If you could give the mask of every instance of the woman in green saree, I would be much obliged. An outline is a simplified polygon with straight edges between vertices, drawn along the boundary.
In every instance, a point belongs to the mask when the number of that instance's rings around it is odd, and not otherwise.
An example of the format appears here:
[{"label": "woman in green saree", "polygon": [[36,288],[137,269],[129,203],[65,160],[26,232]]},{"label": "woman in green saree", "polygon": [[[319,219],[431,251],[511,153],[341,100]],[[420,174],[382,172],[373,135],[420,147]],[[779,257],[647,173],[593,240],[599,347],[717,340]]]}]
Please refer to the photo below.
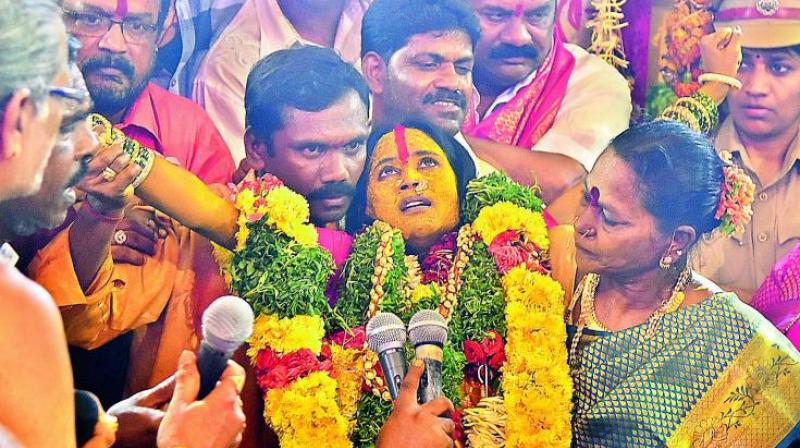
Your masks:
[{"label": "woman in green saree", "polygon": [[[735,188],[735,175],[727,173],[710,142],[681,123],[658,121],[633,127],[613,140],[587,177],[582,204],[574,224],[575,252],[579,284],[566,310],[574,388],[573,442],[578,446],[646,447],[651,446],[699,447],[720,446],[764,447],[787,446],[795,438],[800,414],[800,355],[786,338],[754,310],[687,268],[687,253],[701,235],[717,228],[721,221],[737,223],[737,199],[746,199],[746,187]],[[720,198],[727,199],[726,207],[720,207]]]}]

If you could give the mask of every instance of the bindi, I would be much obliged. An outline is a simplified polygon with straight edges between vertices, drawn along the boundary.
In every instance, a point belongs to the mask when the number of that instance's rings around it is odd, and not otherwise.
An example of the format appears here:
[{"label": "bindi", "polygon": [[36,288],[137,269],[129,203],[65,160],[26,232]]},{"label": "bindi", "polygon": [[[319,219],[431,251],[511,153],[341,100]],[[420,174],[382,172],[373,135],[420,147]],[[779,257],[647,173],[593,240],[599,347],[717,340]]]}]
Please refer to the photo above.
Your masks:
[{"label": "bindi", "polygon": [[515,6],[514,8],[513,15],[518,18],[522,17],[523,11],[523,6],[522,2],[518,2]]},{"label": "bindi", "polygon": [[596,187],[592,187],[590,191],[590,205],[595,208],[598,207],[600,194],[599,189]]}]

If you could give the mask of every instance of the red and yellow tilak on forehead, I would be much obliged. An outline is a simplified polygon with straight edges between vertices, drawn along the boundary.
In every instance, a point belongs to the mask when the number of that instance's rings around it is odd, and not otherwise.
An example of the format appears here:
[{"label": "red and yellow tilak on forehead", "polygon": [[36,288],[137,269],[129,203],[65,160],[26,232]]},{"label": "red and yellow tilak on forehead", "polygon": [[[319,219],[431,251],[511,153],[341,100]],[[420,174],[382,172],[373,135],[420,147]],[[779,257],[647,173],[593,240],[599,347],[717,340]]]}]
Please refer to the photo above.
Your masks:
[{"label": "red and yellow tilak on forehead", "polygon": [[128,10],[128,4],[127,0],[118,0],[114,16],[113,18],[116,20],[123,20],[127,14]]},{"label": "red and yellow tilak on forehead", "polygon": [[[407,164],[411,156],[411,150],[417,150],[424,149],[431,150],[435,148],[444,153],[432,138],[420,130],[399,125],[391,131],[382,136],[377,142],[373,151],[373,160],[381,160],[376,156],[379,152],[382,154],[387,153],[392,154],[396,154],[402,166]],[[388,149],[392,151],[385,151]]]},{"label": "red and yellow tilak on forehead", "polygon": [[408,164],[408,159],[409,153],[405,133],[406,127],[399,125],[394,128],[394,132],[395,140],[397,147],[397,152],[400,162],[404,165]]}]

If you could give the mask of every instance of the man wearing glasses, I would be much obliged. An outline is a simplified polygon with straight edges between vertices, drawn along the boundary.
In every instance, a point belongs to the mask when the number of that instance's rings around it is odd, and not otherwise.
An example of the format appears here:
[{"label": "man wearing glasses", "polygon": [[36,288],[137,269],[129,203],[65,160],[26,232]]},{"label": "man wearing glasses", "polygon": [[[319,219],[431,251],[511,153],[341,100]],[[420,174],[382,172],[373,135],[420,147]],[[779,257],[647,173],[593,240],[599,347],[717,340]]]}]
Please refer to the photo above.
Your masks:
[{"label": "man wearing glasses", "polygon": [[157,47],[169,9],[169,0],[66,0],[63,4],[65,22],[69,31],[80,40],[81,48],[78,53],[78,62],[95,105],[95,111],[105,116],[128,136],[172,159],[207,183],[224,183],[229,181],[234,168],[230,153],[216,128],[203,110],[192,102],[164,90],[150,82],[156,57]]}]

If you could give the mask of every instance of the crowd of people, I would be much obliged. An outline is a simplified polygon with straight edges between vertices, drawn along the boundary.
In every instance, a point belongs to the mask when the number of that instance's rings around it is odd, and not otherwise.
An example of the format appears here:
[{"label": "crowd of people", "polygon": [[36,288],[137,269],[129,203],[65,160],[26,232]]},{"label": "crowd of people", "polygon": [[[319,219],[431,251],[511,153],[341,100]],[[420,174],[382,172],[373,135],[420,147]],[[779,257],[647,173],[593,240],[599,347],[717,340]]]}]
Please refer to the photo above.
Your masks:
[{"label": "crowd of people", "polygon": [[[463,210],[469,182],[497,172],[538,192],[550,240],[548,270],[563,288],[569,374],[572,382],[571,441],[576,446],[788,446],[800,437],[800,214],[793,207],[800,197],[800,0],[724,0],[715,2],[715,30],[700,41],[704,75],[699,93],[676,101],[658,120],[633,120],[629,83],[615,68],[567,38],[562,22],[573,0],[61,0],[0,0],[0,133],[0,339],[8,362],[0,370],[0,447],[146,446],[173,447],[279,446],[276,434],[265,421],[265,395],[245,346],[237,352],[212,392],[200,400],[197,358],[202,313],[214,299],[232,292],[217,253],[243,245],[239,204],[230,201],[241,185],[270,174],[305,199],[320,246],[330,254],[340,277],[360,231],[377,221],[399,230],[408,254],[422,257],[467,223]],[[415,398],[423,367],[413,362],[391,413],[373,443],[380,448],[453,446],[460,430],[451,401],[444,397],[420,405]],[[76,438],[75,388],[92,392],[107,415],[87,441]]]}]

